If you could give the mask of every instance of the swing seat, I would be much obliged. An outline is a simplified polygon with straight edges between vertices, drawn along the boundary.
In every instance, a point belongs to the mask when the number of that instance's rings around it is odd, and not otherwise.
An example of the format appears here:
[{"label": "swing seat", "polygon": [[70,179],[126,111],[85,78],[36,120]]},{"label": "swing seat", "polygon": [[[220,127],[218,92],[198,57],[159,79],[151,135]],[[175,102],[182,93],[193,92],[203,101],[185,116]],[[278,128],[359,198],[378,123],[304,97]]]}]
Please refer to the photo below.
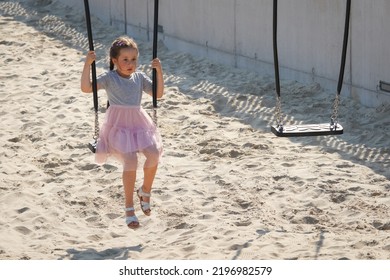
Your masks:
[{"label": "swing seat", "polygon": [[333,126],[329,123],[324,123],[320,124],[307,124],[293,125],[285,126],[279,127],[281,126],[275,125],[271,126],[271,130],[276,136],[281,137],[293,137],[308,136],[331,135],[336,135],[343,134],[343,127],[339,124]]}]

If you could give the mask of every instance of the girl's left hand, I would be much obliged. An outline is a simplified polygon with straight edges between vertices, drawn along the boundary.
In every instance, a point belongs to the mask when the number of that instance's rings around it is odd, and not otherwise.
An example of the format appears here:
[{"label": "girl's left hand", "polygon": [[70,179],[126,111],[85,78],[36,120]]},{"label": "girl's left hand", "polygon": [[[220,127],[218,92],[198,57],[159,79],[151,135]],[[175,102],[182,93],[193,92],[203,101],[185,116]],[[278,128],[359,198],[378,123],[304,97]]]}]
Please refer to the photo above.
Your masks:
[{"label": "girl's left hand", "polygon": [[162,70],[162,66],[160,61],[159,58],[156,58],[152,60],[152,65],[151,63],[152,68],[156,69],[156,71],[160,71]]}]

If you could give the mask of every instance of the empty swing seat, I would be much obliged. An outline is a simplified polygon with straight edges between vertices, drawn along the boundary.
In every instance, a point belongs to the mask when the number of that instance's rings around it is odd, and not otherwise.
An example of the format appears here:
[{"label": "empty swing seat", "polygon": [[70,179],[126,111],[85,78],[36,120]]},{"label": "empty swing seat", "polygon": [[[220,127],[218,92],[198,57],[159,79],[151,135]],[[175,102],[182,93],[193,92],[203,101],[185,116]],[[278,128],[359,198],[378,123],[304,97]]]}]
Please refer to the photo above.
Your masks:
[{"label": "empty swing seat", "polygon": [[334,135],[343,134],[343,127],[339,124],[333,126],[329,123],[323,123],[321,124],[309,124],[303,125],[305,124],[296,125],[282,126],[282,128],[276,125],[271,126],[271,130],[276,136],[283,137],[293,137],[306,136],[329,135]]}]

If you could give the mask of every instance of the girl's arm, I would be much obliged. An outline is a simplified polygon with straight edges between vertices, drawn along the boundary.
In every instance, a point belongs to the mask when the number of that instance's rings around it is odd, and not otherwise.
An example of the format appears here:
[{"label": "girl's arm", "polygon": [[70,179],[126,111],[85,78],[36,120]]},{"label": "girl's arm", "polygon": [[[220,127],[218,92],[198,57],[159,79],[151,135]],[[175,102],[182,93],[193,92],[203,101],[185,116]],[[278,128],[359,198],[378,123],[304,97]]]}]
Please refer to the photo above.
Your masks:
[{"label": "girl's arm", "polygon": [[[94,51],[89,51],[86,56],[85,62],[81,77],[81,91],[85,93],[90,93],[93,91],[92,87],[92,83],[90,79],[91,68],[91,64],[95,61],[96,57],[96,55]],[[98,84],[98,88],[99,90],[99,86]]]},{"label": "girl's arm", "polygon": [[152,68],[156,69],[157,85],[157,98],[162,98],[164,94],[164,83],[162,66],[160,61],[158,58],[154,58],[152,62]]}]

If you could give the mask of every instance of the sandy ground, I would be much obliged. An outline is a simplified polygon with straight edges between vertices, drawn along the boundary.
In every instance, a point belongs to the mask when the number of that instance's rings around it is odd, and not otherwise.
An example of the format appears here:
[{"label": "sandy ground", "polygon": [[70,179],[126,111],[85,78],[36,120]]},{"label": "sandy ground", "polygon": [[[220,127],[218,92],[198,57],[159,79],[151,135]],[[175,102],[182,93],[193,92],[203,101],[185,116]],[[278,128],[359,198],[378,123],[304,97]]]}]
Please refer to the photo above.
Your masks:
[{"label": "sandy ground", "polygon": [[[255,73],[234,69],[183,53],[172,52],[160,44],[158,52],[163,64],[166,89],[158,110],[158,125],[164,141],[165,151],[152,192],[152,217],[147,217],[135,206],[142,227],[135,231],[127,229],[124,220],[121,166],[114,162],[102,166],[96,165],[87,145],[92,139],[94,128],[92,96],[82,94],[79,88],[81,72],[88,47],[84,11],[77,11],[54,0],[30,0],[8,1],[0,0],[0,82],[1,122],[0,141],[0,259],[255,259],[390,259],[390,129],[390,106],[367,108],[342,95],[339,120],[344,126],[344,135],[291,138],[280,138],[271,133],[270,126],[275,123],[275,94],[273,77],[262,77]],[[283,110],[287,123],[315,123],[329,121],[334,92],[325,91],[316,84],[304,85],[294,81],[282,80]],[[97,74],[107,71],[106,55],[110,44],[120,33],[92,17],[96,51],[98,55]],[[150,75],[151,43],[138,41],[141,53],[139,67]],[[105,94],[100,93],[100,119],[104,117]],[[151,112],[151,99],[146,94],[142,104]],[[139,173],[137,185],[141,183],[143,173]]]}]

